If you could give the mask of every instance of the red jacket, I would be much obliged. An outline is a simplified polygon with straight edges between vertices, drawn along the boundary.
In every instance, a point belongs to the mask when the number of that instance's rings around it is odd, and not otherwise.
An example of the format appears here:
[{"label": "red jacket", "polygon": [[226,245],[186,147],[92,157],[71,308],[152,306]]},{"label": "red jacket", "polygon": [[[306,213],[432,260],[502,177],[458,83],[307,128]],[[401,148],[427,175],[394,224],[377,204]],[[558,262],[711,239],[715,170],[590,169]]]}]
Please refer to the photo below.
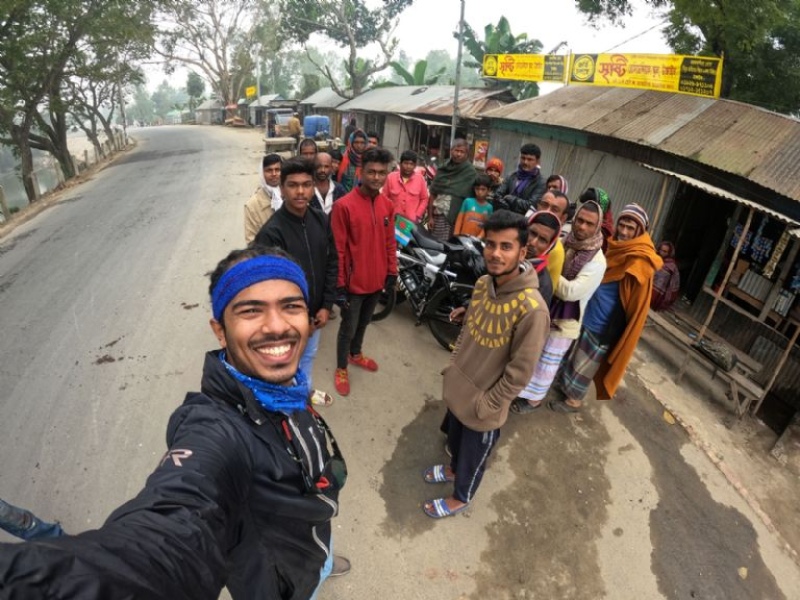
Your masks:
[{"label": "red jacket", "polygon": [[389,174],[384,185],[383,192],[393,204],[395,212],[416,223],[420,222],[426,211],[429,199],[427,184],[423,176],[415,170],[407,181],[403,181],[399,170]]},{"label": "red jacket", "polygon": [[390,201],[382,193],[372,199],[361,191],[359,186],[334,203],[331,215],[331,224],[339,261],[337,288],[346,288],[348,292],[355,294],[369,294],[382,290],[388,274],[397,275],[396,242],[395,238],[394,209]]}]

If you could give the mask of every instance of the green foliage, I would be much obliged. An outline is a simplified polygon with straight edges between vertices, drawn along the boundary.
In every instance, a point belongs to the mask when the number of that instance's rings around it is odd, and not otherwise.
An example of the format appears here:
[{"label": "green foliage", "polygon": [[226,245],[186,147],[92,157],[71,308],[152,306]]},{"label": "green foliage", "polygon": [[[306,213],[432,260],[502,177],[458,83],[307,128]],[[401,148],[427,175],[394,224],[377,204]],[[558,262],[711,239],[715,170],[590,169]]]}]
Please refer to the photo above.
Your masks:
[{"label": "green foliage", "polygon": [[73,168],[67,145],[67,125],[70,113],[76,118],[89,118],[95,131],[96,121],[116,106],[115,94],[119,87],[135,80],[140,74],[132,63],[146,54],[152,40],[152,16],[157,0],[145,0],[133,3],[120,0],[12,0],[5,5],[0,20],[0,141],[15,145],[20,156],[23,182],[30,198],[34,197],[32,181],[32,148],[50,152],[58,160],[65,175],[72,176]]},{"label": "green foliage", "polygon": [[413,73],[409,71],[396,61],[391,61],[390,66],[402,80],[404,85],[414,86],[433,85],[437,84],[444,75],[446,70],[444,66],[440,67],[438,71],[432,73],[428,71],[428,64],[426,60],[418,60],[414,66]]},{"label": "green foliage", "polygon": [[[724,0],[645,0],[647,6],[663,10],[668,22],[664,30],[666,41],[676,53],[682,54],[724,56],[722,96],[763,106],[787,113],[796,113],[800,108],[800,2],[796,0]],[[596,25],[608,21],[619,23],[633,11],[629,0],[576,0],[576,4]]]},{"label": "green foliage", "polygon": [[[483,39],[478,38],[473,28],[468,24],[464,24],[463,41],[464,47],[475,61],[464,61],[464,66],[476,69],[479,74],[482,69],[483,59],[486,54],[515,54],[538,53],[543,49],[540,41],[536,39],[528,39],[527,33],[513,35],[508,21],[504,16],[499,19],[497,25],[489,24],[485,26]],[[487,87],[499,89],[509,87],[516,98],[521,99],[538,96],[538,85],[534,82],[514,82],[510,84],[499,80],[490,80]],[[458,37],[457,32],[453,36]]]},{"label": "green foliage", "polygon": [[170,0],[160,15],[161,29],[157,51],[165,58],[169,72],[179,63],[201,71],[224,104],[235,103],[242,96],[247,83],[253,83],[252,74],[256,66],[255,58],[259,51],[259,41],[263,36],[264,24],[274,8],[274,3],[264,0]]},{"label": "green foliage", "polygon": [[155,113],[153,100],[143,84],[139,84],[135,86],[132,104],[128,105],[127,110],[129,118],[141,123],[148,124],[154,121]]},{"label": "green foliage", "polygon": [[[368,86],[373,75],[385,69],[392,59],[397,46],[397,40],[392,38],[391,34],[396,17],[406,8],[412,4],[413,0],[383,0],[381,7],[369,8],[365,0],[279,0],[280,12],[282,17],[280,29],[289,39],[302,44],[306,43],[312,34],[321,34],[349,51],[344,66],[346,80],[337,79],[329,64],[316,64],[337,93],[345,97],[349,88],[353,95],[358,95]],[[365,47],[375,43],[380,47],[381,55],[376,58],[367,58],[358,55]]]},{"label": "green foliage", "polygon": [[205,89],[205,82],[200,75],[193,71],[190,71],[187,77],[186,91],[190,98],[197,99],[201,98],[203,96]]}]

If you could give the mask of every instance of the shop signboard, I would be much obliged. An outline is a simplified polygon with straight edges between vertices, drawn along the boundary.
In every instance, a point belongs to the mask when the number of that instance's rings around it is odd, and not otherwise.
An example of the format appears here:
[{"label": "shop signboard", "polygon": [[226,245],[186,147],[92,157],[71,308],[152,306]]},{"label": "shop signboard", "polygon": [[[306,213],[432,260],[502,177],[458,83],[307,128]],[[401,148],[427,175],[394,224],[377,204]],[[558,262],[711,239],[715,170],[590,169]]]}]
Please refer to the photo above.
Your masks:
[{"label": "shop signboard", "polygon": [[593,85],[655,90],[715,98],[719,98],[722,80],[722,58],[678,55],[636,54],[575,54],[571,57],[568,83],[572,85]]},{"label": "shop signboard", "polygon": [[714,57],[679,55],[605,53],[601,54],[547,55],[529,54],[488,54],[484,56],[482,77],[509,80],[566,83],[570,85],[589,85],[622,87],[680,93],[719,99],[721,89],[723,59]]},{"label": "shop signboard", "polygon": [[568,57],[563,55],[511,54],[488,54],[484,56],[482,76],[491,78],[527,81],[538,81],[564,83],[566,78]]}]

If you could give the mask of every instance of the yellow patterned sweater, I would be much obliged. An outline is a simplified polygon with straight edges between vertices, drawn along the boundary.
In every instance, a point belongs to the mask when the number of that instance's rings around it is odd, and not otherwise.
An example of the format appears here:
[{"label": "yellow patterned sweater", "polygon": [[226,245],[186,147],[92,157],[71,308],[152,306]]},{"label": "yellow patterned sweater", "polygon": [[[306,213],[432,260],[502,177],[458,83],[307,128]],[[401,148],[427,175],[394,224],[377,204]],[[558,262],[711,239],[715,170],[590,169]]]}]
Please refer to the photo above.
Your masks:
[{"label": "yellow patterned sweater", "polygon": [[449,366],[444,370],[443,397],[448,409],[467,427],[476,431],[487,431],[499,428],[506,421],[510,404],[529,381],[549,332],[549,311],[538,290],[538,278],[536,272],[525,263],[521,273],[496,289],[491,276],[485,275],[478,280],[465,316],[464,325]]}]

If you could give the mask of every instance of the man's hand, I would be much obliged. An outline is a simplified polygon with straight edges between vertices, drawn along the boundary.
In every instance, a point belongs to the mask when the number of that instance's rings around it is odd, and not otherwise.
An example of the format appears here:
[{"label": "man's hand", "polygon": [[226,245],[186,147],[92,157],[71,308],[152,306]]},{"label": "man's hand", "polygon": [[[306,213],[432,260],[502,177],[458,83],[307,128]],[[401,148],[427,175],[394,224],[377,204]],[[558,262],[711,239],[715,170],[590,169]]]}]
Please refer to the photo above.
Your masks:
[{"label": "man's hand", "polygon": [[388,274],[385,280],[384,290],[389,291],[394,290],[397,280],[397,275]]},{"label": "man's hand", "polygon": [[501,198],[497,197],[492,200],[493,210],[509,210],[509,199],[514,197],[507,195]]},{"label": "man's hand", "polygon": [[348,293],[346,288],[337,288],[334,303],[338,306],[343,310],[349,310],[349,298]]},{"label": "man's hand", "polygon": [[324,327],[327,323],[329,319],[330,314],[329,310],[325,308],[321,308],[316,314],[314,318],[313,322],[315,329],[320,329]]},{"label": "man's hand", "polygon": [[450,321],[455,323],[462,324],[464,316],[466,311],[466,307],[457,307],[450,312],[449,319]]}]

